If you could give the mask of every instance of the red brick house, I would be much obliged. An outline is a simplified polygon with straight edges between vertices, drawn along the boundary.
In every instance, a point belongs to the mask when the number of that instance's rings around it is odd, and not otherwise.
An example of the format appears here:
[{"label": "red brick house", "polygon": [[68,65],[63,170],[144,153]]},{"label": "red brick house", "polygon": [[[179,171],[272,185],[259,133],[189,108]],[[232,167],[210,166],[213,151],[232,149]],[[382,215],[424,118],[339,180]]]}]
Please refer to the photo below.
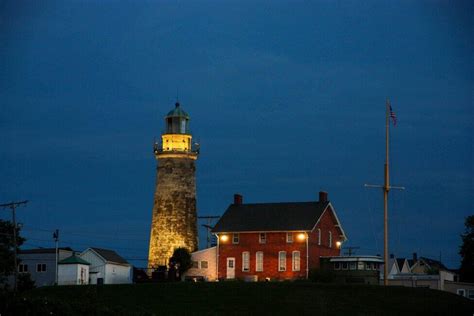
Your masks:
[{"label": "red brick house", "polygon": [[244,279],[248,278],[260,280],[271,279],[292,279],[307,278],[309,270],[319,267],[320,256],[340,256],[340,245],[347,239],[343,229],[332,205],[328,200],[326,192],[319,192],[319,201],[313,202],[269,203],[243,204],[241,195],[235,194],[234,203],[229,206],[212,231],[217,236],[217,273],[218,279]]}]

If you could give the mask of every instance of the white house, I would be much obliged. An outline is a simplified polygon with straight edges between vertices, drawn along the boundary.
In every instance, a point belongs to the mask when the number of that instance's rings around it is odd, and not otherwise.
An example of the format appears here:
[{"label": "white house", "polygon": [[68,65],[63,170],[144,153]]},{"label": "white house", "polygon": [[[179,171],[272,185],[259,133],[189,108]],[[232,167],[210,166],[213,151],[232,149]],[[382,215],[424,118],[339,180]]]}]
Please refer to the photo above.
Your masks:
[{"label": "white house", "polygon": [[191,258],[193,266],[184,274],[185,278],[201,278],[207,281],[215,281],[217,278],[216,260],[217,256],[217,247],[213,247],[201,250],[191,253]]},{"label": "white house", "polygon": [[[38,248],[36,249],[23,249],[18,252],[19,263],[18,267],[18,271],[20,274],[29,272],[37,287],[54,285],[56,281],[56,248]],[[72,255],[73,251],[70,247],[58,248],[58,260],[60,261]]]},{"label": "white house", "polygon": [[81,285],[89,283],[89,269],[90,263],[79,257],[74,255],[58,262],[58,285]]},{"label": "white house", "polygon": [[81,258],[90,263],[89,270],[89,274],[90,284],[119,284],[132,283],[131,265],[114,251],[105,249],[95,248],[89,248],[80,254]]}]

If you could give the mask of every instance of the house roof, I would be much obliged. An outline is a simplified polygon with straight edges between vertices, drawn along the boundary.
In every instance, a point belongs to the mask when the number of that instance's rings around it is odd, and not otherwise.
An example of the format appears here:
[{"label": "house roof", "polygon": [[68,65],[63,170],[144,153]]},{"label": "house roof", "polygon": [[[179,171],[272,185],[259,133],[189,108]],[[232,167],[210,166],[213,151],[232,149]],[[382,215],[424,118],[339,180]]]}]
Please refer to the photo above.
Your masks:
[{"label": "house roof", "polygon": [[396,258],[397,264],[400,272],[403,268],[403,266],[406,259],[404,258]]},{"label": "house roof", "polygon": [[83,259],[74,255],[57,262],[59,263],[57,264],[77,264],[90,265],[90,263]]},{"label": "house roof", "polygon": [[[53,255],[56,251],[56,248],[37,248],[35,249],[23,249],[19,250],[18,254],[46,254],[53,253]],[[69,247],[61,247],[63,248],[58,248],[58,250],[69,251],[73,252],[72,251],[74,250]]]},{"label": "house roof", "polygon": [[115,263],[128,265],[129,263],[123,258],[115,252],[116,251],[106,249],[91,247],[92,250],[102,257],[105,261]]},{"label": "house roof", "polygon": [[269,203],[247,204],[231,204],[212,230],[213,233],[228,232],[274,231],[311,231],[314,227],[325,210],[328,206],[330,202],[289,202],[287,203]]},{"label": "house roof", "polygon": [[422,260],[432,268],[438,269],[441,270],[448,270],[448,268],[443,264],[439,261],[432,259],[424,257],[420,257],[420,260]]}]

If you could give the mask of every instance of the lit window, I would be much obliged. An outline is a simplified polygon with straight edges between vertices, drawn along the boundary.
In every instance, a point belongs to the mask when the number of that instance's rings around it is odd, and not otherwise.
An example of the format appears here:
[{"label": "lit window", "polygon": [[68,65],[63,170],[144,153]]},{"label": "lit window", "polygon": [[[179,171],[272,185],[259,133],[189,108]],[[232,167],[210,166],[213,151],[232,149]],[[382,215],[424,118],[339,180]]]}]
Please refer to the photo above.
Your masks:
[{"label": "lit window", "polygon": [[242,271],[247,272],[251,269],[249,269],[250,265],[250,253],[248,252],[243,252],[242,255]]},{"label": "lit window", "polygon": [[292,270],[295,271],[300,271],[300,252],[298,251],[293,251],[292,256]]},{"label": "lit window", "polygon": [[208,261],[201,261],[200,264],[200,268],[203,269],[207,269],[208,267]]},{"label": "lit window", "polygon": [[292,243],[293,241],[293,233],[287,233],[286,238],[287,243]]},{"label": "lit window", "polygon": [[39,272],[46,272],[46,264],[37,264],[37,268],[36,271]]},{"label": "lit window", "polygon": [[233,236],[232,240],[233,244],[238,244],[239,242],[239,233],[234,233]]},{"label": "lit window", "polygon": [[318,245],[321,245],[321,229],[318,228]]},{"label": "lit window", "polygon": [[286,252],[284,251],[280,251],[279,253],[278,270],[279,271],[286,271]]},{"label": "lit window", "polygon": [[263,270],[263,252],[261,251],[257,252],[256,253],[256,271],[258,272],[262,272]]},{"label": "lit window", "polygon": [[329,231],[329,235],[328,246],[330,248],[332,248],[332,233],[333,232]]},{"label": "lit window", "polygon": [[259,236],[259,243],[264,244],[266,243],[266,233],[260,233]]}]

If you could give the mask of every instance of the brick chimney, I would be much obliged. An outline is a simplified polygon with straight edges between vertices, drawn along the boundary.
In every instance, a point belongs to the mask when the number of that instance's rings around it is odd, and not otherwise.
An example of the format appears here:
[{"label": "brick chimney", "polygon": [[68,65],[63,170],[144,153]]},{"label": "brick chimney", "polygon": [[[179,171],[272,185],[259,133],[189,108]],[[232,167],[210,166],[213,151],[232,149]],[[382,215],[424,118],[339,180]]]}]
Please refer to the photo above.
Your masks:
[{"label": "brick chimney", "polygon": [[243,196],[239,194],[234,194],[234,204],[237,205],[241,205],[243,201]]},{"label": "brick chimney", "polygon": [[319,194],[319,202],[327,202],[328,200],[328,193],[324,191],[320,191]]},{"label": "brick chimney", "polygon": [[393,259],[394,259],[394,254],[390,254],[390,258]]}]

